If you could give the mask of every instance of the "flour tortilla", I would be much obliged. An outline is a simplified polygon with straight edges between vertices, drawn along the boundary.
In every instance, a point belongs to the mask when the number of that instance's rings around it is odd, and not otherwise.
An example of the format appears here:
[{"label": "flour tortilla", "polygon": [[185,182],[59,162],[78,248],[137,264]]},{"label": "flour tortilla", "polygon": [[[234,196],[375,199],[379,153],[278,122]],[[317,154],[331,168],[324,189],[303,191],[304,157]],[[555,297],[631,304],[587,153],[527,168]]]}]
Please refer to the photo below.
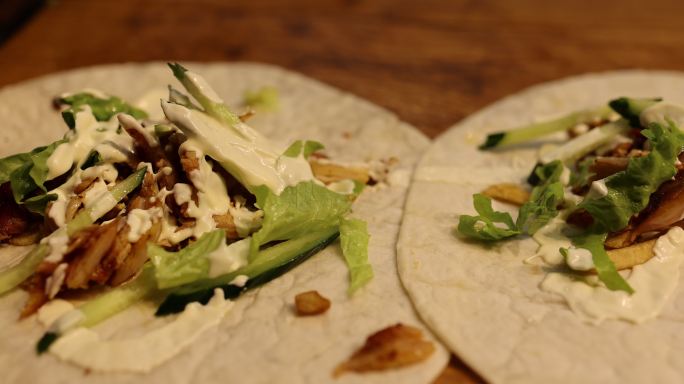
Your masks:
[{"label": "flour tortilla", "polygon": [[[33,317],[21,322],[16,320],[27,294],[19,290],[0,298],[0,380],[4,383],[73,383],[86,378],[89,383],[219,383],[326,383],[429,383],[447,363],[448,353],[439,344],[431,359],[412,367],[383,373],[347,374],[335,380],[331,375],[333,369],[362,345],[369,334],[398,322],[423,328],[399,281],[396,270],[395,245],[404,199],[412,168],[419,155],[428,145],[428,140],[414,128],[398,120],[396,116],[365,101],[294,73],[270,66],[254,64],[183,64],[203,76],[230,105],[239,105],[245,91],[271,85],[279,91],[279,110],[255,117],[250,123],[268,136],[288,143],[298,139],[313,139],[325,143],[333,158],[360,160],[396,156],[401,162],[389,186],[364,193],[354,205],[354,215],[368,221],[371,236],[369,256],[376,277],[353,297],[347,295],[348,273],[337,244],[329,247],[289,273],[239,298],[219,326],[204,333],[187,349],[149,374],[85,374],[83,369],[58,361],[53,355],[35,356],[34,345],[44,330]],[[51,98],[59,93],[90,87],[133,101],[153,89],[147,104],[157,104],[167,85],[176,82],[164,63],[101,66],[56,74],[8,87],[0,91],[0,157],[59,139],[66,129],[58,114],[51,109]],[[154,328],[169,320],[152,318],[153,305],[143,303],[96,327],[102,335],[114,337],[131,337],[144,328]],[[324,315],[308,318],[295,317],[293,309],[294,295],[313,288],[332,301],[332,308]]]},{"label": "flour tortilla", "polygon": [[684,74],[671,72],[622,71],[586,75],[540,85],[499,101],[458,124],[434,142],[418,164],[408,198],[398,244],[398,261],[400,276],[422,318],[442,341],[485,379],[494,383],[659,383],[684,381],[684,282],[680,282],[673,299],[656,320],[637,325],[622,321],[607,321],[598,326],[583,323],[558,296],[543,292],[538,287],[545,275],[541,268],[523,264],[524,259],[534,254],[537,246],[533,240],[502,242],[490,247],[456,238],[455,229],[458,214],[474,214],[471,195],[496,182],[523,182],[536,160],[534,145],[498,152],[481,152],[476,149],[487,134],[558,116],[583,108],[594,107],[620,96],[647,97],[659,96],[672,103],[684,103]]}]

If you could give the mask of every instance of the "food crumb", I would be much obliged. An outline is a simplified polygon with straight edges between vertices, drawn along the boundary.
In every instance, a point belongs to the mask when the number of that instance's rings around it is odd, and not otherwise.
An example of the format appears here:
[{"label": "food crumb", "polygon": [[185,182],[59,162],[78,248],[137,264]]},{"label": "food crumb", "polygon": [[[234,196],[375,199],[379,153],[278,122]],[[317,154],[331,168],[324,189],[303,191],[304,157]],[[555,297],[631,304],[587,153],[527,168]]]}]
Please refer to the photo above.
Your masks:
[{"label": "food crumb", "polygon": [[329,300],[318,293],[318,291],[312,290],[295,295],[295,305],[297,316],[309,316],[318,315],[326,312],[330,308],[331,304],[330,300]]}]

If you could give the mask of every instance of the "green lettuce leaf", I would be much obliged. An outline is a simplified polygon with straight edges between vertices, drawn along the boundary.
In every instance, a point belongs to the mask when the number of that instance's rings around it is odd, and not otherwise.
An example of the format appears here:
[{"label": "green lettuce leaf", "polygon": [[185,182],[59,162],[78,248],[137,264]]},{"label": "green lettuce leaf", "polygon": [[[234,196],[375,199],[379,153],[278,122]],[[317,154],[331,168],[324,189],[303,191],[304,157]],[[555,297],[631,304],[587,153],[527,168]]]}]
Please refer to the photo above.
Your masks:
[{"label": "green lettuce leaf", "polygon": [[324,149],[324,145],[319,142],[306,140],[307,141],[297,140],[283,153],[284,156],[291,157],[295,158],[301,155],[306,159],[313,153],[316,151]]},{"label": "green lettuce leaf", "polygon": [[564,196],[564,192],[563,185],[560,178],[564,168],[561,161],[557,160],[550,163],[537,167],[535,171],[540,182],[532,190],[530,198],[520,209],[516,224],[517,228],[528,234],[533,234],[559,214],[558,206],[563,202]]},{"label": "green lettuce leaf", "polygon": [[635,291],[623,278],[617,271],[615,265],[610,259],[604,247],[604,243],[608,234],[586,234],[570,238],[576,247],[588,250],[592,255],[592,260],[598,276],[601,281],[605,284],[608,289],[613,290],[619,290],[627,292],[631,294]]},{"label": "green lettuce leaf", "polygon": [[86,105],[90,106],[93,114],[97,121],[109,121],[115,115],[119,113],[126,113],[138,119],[146,118],[148,116],[146,112],[132,106],[116,96],[111,96],[108,98],[101,98],[87,92],[83,92],[60,98],[59,101],[62,104],[70,105],[70,108],[62,112],[62,116],[66,124],[72,129],[75,127],[75,115],[78,111],[82,110],[82,106]]},{"label": "green lettuce leaf", "polygon": [[[11,156],[9,161],[5,162],[8,158],[0,160],[2,164],[3,171],[10,170],[9,179],[14,197],[17,203],[22,203],[27,196],[38,190],[46,191],[44,184],[47,178],[49,170],[46,162],[58,146],[68,141],[64,139],[55,142],[47,146],[37,148],[28,153]],[[16,168],[16,159],[20,159],[24,162]],[[7,181],[2,178],[2,182]]]},{"label": "green lettuce leaf", "polygon": [[350,272],[350,285],[348,292],[353,293],[373,278],[373,271],[371,266],[368,262],[368,249],[369,235],[367,229],[367,225],[364,221],[356,219],[342,219],[340,225],[340,238],[341,248],[346,262]]},{"label": "green lettuce leaf", "polygon": [[[458,230],[461,234],[471,238],[483,241],[497,241],[518,235],[522,233],[517,227],[508,213],[502,212],[494,211],[491,205],[491,199],[483,194],[475,194],[473,197],[473,203],[478,216],[461,215],[459,219]],[[505,227],[497,226],[497,223],[505,225]]]},{"label": "green lettuce leaf", "polygon": [[586,198],[578,205],[578,209],[585,209],[593,218],[591,233],[603,233],[619,231],[627,226],[631,217],[645,208],[649,201],[650,195],[656,191],[662,183],[672,178],[677,172],[675,165],[679,155],[684,147],[684,134],[674,125],[665,126],[655,123],[650,125],[648,129],[642,131],[643,135],[647,137],[650,143],[651,150],[647,156],[641,157],[634,157],[630,159],[627,169],[610,176],[605,179],[607,195],[596,198]]},{"label": "green lettuce leaf", "polygon": [[255,195],[257,199],[257,205],[264,211],[264,218],[261,229],[253,234],[250,250],[251,258],[255,257],[260,247],[265,244],[272,241],[293,239],[314,230],[319,231],[338,226],[343,215],[349,211],[351,203],[347,197],[334,192],[311,181],[307,181],[285,188],[280,195],[276,195],[264,186],[255,187]]},{"label": "green lettuce leaf", "polygon": [[591,165],[595,162],[595,157],[589,156],[578,162],[575,172],[571,173],[569,185],[573,188],[581,188],[585,186],[589,185],[589,181],[594,174],[590,170]]},{"label": "green lettuce leaf", "polygon": [[206,256],[218,248],[225,239],[225,232],[219,229],[204,234],[195,242],[177,252],[169,252],[158,246],[148,242],[147,250],[149,257],[155,267],[155,275],[159,289],[164,289],[174,287],[207,278],[210,270],[210,261]]}]

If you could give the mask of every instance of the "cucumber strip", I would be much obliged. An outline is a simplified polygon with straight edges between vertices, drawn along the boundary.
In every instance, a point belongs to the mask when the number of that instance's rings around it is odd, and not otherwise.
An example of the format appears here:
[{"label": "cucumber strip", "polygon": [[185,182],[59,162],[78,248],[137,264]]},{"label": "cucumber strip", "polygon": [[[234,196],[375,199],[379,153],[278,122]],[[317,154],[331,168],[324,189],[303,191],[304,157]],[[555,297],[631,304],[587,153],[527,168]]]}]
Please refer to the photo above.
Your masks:
[{"label": "cucumber strip", "polygon": [[47,255],[49,251],[49,245],[41,243],[30,251],[18,264],[0,273],[0,295],[1,295],[11,290],[20,284],[33,273],[38,266]]},{"label": "cucumber strip", "polygon": [[[182,287],[169,295],[160,306],[156,313],[158,317],[183,311],[186,305],[192,302],[199,302],[206,304],[213,296],[215,288],[223,289],[225,298],[234,298],[239,296],[242,292],[261,285],[287,272],[330,244],[339,236],[338,228],[334,228],[329,230],[311,233],[295,239],[283,242],[261,251],[252,263],[233,272],[214,279],[206,280]],[[247,283],[241,287],[231,284],[236,277],[242,275],[249,277]]]},{"label": "cucumber strip", "polygon": [[598,118],[605,119],[610,117],[613,112],[607,105],[597,109],[579,111],[553,120],[536,123],[508,131],[498,132],[488,135],[484,143],[478,147],[482,150],[497,148],[530,141],[549,134],[570,129],[576,125],[590,120],[594,118]]},{"label": "cucumber strip", "polygon": [[644,110],[662,101],[662,98],[649,98],[641,99],[623,97],[610,101],[609,106],[624,118],[629,121],[630,125],[634,127],[641,127],[640,116]]},{"label": "cucumber strip", "polygon": [[[41,354],[49,349],[54,342],[69,331],[80,326],[91,327],[124,310],[139,301],[157,292],[156,283],[154,276],[154,269],[148,262],[135,280],[116,288],[85,303],[79,307],[63,315],[52,324],[50,328],[39,341],[36,346],[37,353]],[[76,319],[74,322],[69,319]]]},{"label": "cucumber strip", "polygon": [[98,199],[91,207],[80,212],[67,224],[67,234],[70,236],[88,226],[93,224],[94,222],[112,209],[126,196],[138,187],[143,181],[147,168],[141,168],[116,185],[106,194]]},{"label": "cucumber strip", "polygon": [[179,64],[177,63],[170,63],[168,64],[176,78],[180,81],[183,86],[200,104],[204,109],[206,113],[228,126],[231,126],[240,122],[238,116],[233,113],[225,104],[214,101],[202,89],[203,85],[196,82],[197,78],[188,76],[187,75],[188,70]]},{"label": "cucumber strip", "polygon": [[629,132],[630,127],[626,120],[621,119],[614,122],[603,125],[575,138],[560,146],[542,155],[539,162],[532,171],[527,181],[532,185],[536,185],[538,181],[535,171],[537,167],[558,160],[567,165],[571,164],[596,149],[605,144],[618,135]]},{"label": "cucumber strip", "polygon": [[[109,194],[103,196],[90,208],[80,212],[66,225],[66,235],[70,236],[86,227],[92,224],[103,215],[113,208],[121,200],[141,184],[147,169],[141,168],[113,187]],[[49,253],[50,248],[47,242],[42,241],[38,246],[34,248],[16,265],[0,273],[0,295],[1,295],[13,289],[33,274],[36,268]],[[63,229],[59,229],[49,236],[60,236],[64,234]]]}]

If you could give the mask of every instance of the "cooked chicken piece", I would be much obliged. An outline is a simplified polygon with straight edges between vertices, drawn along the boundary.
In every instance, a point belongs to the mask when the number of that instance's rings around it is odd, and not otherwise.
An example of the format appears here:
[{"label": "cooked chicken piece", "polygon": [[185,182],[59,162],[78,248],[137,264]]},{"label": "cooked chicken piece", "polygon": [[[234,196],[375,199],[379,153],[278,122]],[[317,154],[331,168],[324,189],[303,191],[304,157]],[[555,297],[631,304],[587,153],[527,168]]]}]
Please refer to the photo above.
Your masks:
[{"label": "cooked chicken piece", "polygon": [[130,252],[116,271],[110,281],[110,285],[117,286],[127,281],[138,273],[148,258],[147,251],[147,243],[150,238],[149,232],[140,238],[139,240],[132,244]]},{"label": "cooked chicken piece", "polygon": [[433,343],[423,339],[422,333],[418,328],[397,324],[379,331],[368,337],[364,346],[352,355],[350,359],[337,367],[332,375],[336,377],[348,371],[357,372],[363,372],[383,370],[402,367],[420,362],[428,358],[435,350]]},{"label": "cooked chicken piece", "polygon": [[188,178],[190,178],[189,174],[194,171],[199,169],[199,159],[195,151],[185,151],[181,153],[180,158],[181,165]]},{"label": "cooked chicken piece", "polygon": [[14,199],[9,182],[0,185],[0,242],[7,240],[24,232],[29,228],[32,220],[31,215],[24,207],[17,204]]},{"label": "cooked chicken piece", "polygon": [[356,180],[364,184],[368,183],[370,177],[369,168],[365,166],[347,166],[333,163],[327,160],[319,159],[313,156],[308,159],[313,173],[316,178],[326,184],[342,180],[349,179]]},{"label": "cooked chicken piece", "polygon": [[42,232],[39,226],[33,226],[21,234],[11,237],[8,241],[9,244],[17,246],[24,246],[33,244],[37,244],[42,238]]},{"label": "cooked chicken piece", "polygon": [[79,194],[88,190],[96,179],[97,178],[89,178],[84,180],[83,180],[78,184],[74,187],[74,193]]},{"label": "cooked chicken piece", "polygon": [[102,259],[111,248],[117,233],[117,228],[118,222],[116,221],[99,226],[92,236],[85,241],[82,247],[76,250],[77,254],[69,263],[66,275],[65,284],[68,289],[87,288],[91,276],[98,266]]},{"label": "cooked chicken piece", "polygon": [[630,240],[635,241],[640,235],[655,231],[663,231],[671,227],[684,218],[684,172],[679,172],[673,180],[663,183],[655,193],[651,195],[648,206],[640,213],[634,225],[634,229],[630,233]]},{"label": "cooked chicken piece", "polygon": [[530,193],[528,190],[517,184],[509,183],[502,183],[498,184],[492,185],[482,191],[483,194],[495,200],[520,206],[526,203],[530,197]]},{"label": "cooked chicken piece", "polygon": [[44,304],[48,301],[48,297],[45,291],[45,277],[35,273],[27,282],[26,289],[29,295],[28,299],[23,308],[20,314],[20,319],[23,319],[33,314]]},{"label": "cooked chicken piece", "polygon": [[118,114],[118,119],[124,129],[134,140],[134,145],[136,153],[143,161],[151,163],[155,171],[159,171],[166,168],[169,171],[159,172],[159,184],[161,188],[172,189],[174,184],[178,181],[171,162],[167,157],[163,149],[156,140],[156,138],[146,132],[144,127],[136,120],[130,116],[122,114]]},{"label": "cooked chicken piece", "polygon": [[629,162],[629,157],[603,157],[601,156],[596,158],[593,164],[589,168],[590,172],[594,173],[593,180],[599,180],[626,169]]},{"label": "cooked chicken piece", "polygon": [[330,308],[331,304],[330,300],[320,295],[318,291],[312,290],[295,295],[295,306],[297,315],[302,316],[307,316],[318,315],[326,312]]},{"label": "cooked chicken piece", "polygon": [[128,236],[130,228],[126,225],[123,225],[117,234],[112,246],[91,276],[91,280],[101,285],[105,284],[119,267],[130,253],[132,248],[131,244],[128,240]]},{"label": "cooked chicken piece", "polygon": [[216,227],[220,229],[224,229],[226,233],[226,238],[231,239],[239,239],[240,237],[237,231],[232,215],[228,211],[226,214],[220,215],[213,215],[213,218],[216,224]]}]

